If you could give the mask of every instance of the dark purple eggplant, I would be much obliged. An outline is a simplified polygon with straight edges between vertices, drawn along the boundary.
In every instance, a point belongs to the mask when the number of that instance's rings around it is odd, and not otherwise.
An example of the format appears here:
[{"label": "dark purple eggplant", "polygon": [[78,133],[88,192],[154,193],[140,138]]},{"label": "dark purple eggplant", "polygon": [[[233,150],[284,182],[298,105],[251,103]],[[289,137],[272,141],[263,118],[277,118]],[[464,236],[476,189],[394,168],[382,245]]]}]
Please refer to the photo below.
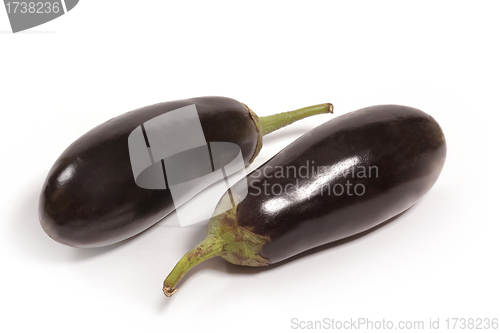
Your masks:
[{"label": "dark purple eggplant", "polygon": [[39,203],[39,217],[43,228],[50,237],[61,243],[76,247],[97,247],[113,244],[135,236],[153,225],[175,209],[171,193],[168,189],[151,189],[139,187],[135,181],[131,164],[128,141],[130,133],[149,120],[169,112],[194,104],[206,142],[227,142],[236,144],[240,149],[245,166],[251,163],[261,149],[263,136],[277,129],[292,123],[297,120],[320,113],[333,113],[332,104],[322,104],[266,117],[260,118],[245,105],[233,99],[222,97],[201,97],[157,104],[141,108],[116,117],[96,127],[85,134],[68,147],[55,162],[44,183]]},{"label": "dark purple eggplant", "polygon": [[382,105],[364,108],[329,121],[305,134],[285,148],[266,163],[230,188],[220,201],[208,225],[208,236],[180,260],[164,282],[163,290],[166,296],[171,296],[176,290],[177,284],[188,270],[208,258],[219,256],[236,265],[255,266],[265,266],[276,263],[313,248],[350,237],[368,230],[397,215],[410,207],[434,185],[443,167],[446,155],[446,144],[444,135],[438,123],[429,115],[417,109],[394,105]]}]

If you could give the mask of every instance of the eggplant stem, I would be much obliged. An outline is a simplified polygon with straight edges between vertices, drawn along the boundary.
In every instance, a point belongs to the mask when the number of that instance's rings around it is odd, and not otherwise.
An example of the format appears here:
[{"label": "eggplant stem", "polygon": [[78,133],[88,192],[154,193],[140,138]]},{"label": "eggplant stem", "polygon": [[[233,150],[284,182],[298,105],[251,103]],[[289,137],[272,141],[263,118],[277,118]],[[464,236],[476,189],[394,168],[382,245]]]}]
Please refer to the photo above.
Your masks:
[{"label": "eggplant stem", "polygon": [[177,291],[176,287],[179,282],[188,271],[197,265],[206,260],[221,254],[223,250],[224,241],[220,238],[208,236],[191,250],[184,255],[164,281],[163,287],[163,291],[166,296],[170,297]]},{"label": "eggplant stem", "polygon": [[285,112],[273,115],[263,117],[259,117],[262,128],[263,134],[264,136],[274,131],[291,124],[299,120],[315,115],[329,113],[333,113],[333,105],[329,103],[325,103],[302,108],[292,111]]},{"label": "eggplant stem", "polygon": [[163,292],[168,297],[172,296],[177,290],[176,287],[179,282],[189,270],[202,262],[213,257],[218,256],[233,264],[247,266],[268,266],[270,260],[260,255],[263,245],[269,242],[270,238],[266,236],[257,235],[246,229],[238,226],[236,218],[237,204],[237,196],[233,196],[229,190],[221,199],[215,210],[214,215],[209,221],[207,228],[207,237],[197,245],[190,251],[184,255],[164,281],[163,286]]}]

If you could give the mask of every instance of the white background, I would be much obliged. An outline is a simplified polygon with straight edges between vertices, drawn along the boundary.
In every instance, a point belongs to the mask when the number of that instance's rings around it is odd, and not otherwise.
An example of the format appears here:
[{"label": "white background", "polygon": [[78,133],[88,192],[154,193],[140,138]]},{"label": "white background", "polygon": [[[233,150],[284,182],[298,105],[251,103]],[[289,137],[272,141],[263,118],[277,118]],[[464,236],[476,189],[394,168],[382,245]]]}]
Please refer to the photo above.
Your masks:
[{"label": "white background", "polygon": [[[281,332],[292,331],[291,319],[308,320],[367,318],[374,320],[424,320],[439,318],[442,330],[448,317],[500,318],[499,294],[498,141],[500,57],[498,2],[387,1],[359,2],[310,1],[199,2],[82,0],[71,12],[51,22],[21,33],[12,35],[5,10],[0,9],[1,196],[0,201],[1,327],[16,332],[147,332]],[[166,299],[161,290],[163,280],[180,257],[205,236],[201,227],[179,228],[168,226],[168,218],[138,237],[123,244],[100,249],[75,249],[56,243],[44,234],[37,219],[38,199],[43,180],[54,161],[68,145],[91,128],[121,113],[157,102],[207,95],[221,95],[234,98],[250,106],[260,116],[318,103],[333,102],[336,116],[373,104],[402,104],[420,108],[440,122],[448,141],[448,156],[443,172],[432,190],[406,213],[392,223],[350,243],[324,249],[271,268],[264,269],[233,266],[218,257],[204,263],[188,274],[173,297]],[[332,117],[325,115],[308,119],[266,137],[263,151],[251,168],[258,166],[301,134]]]}]

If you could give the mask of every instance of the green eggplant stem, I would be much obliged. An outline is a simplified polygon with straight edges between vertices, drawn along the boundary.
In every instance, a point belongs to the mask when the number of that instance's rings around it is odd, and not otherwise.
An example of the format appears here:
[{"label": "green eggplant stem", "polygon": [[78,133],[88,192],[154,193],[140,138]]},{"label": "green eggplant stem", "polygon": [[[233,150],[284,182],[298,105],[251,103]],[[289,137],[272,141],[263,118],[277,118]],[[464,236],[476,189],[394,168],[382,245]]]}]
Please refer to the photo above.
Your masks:
[{"label": "green eggplant stem", "polygon": [[164,281],[163,286],[163,293],[168,297],[172,296],[177,290],[176,287],[179,282],[189,270],[204,261],[211,258],[218,256],[233,264],[247,266],[267,266],[270,260],[261,256],[260,252],[264,244],[270,241],[269,237],[255,234],[250,231],[238,226],[236,218],[237,203],[237,196],[233,196],[229,190],[222,198],[215,210],[214,215],[209,221],[207,228],[207,237],[182,257]]},{"label": "green eggplant stem", "polygon": [[259,117],[263,132],[264,136],[274,131],[291,124],[299,120],[315,115],[329,113],[333,113],[333,105],[329,103],[315,105],[306,107],[292,111],[285,112],[269,116]]},{"label": "green eggplant stem", "polygon": [[263,144],[263,136],[293,123],[296,121],[315,115],[327,113],[333,113],[333,105],[329,103],[325,103],[302,108],[292,111],[285,112],[269,116],[261,117],[257,116],[249,107],[245,105],[249,111],[251,117],[256,125],[258,137],[254,153],[248,163],[248,164],[252,163],[259,153]]},{"label": "green eggplant stem", "polygon": [[181,258],[164,282],[163,291],[166,296],[169,297],[173,295],[177,291],[176,286],[186,273],[191,269],[202,262],[213,257],[220,255],[223,249],[222,240],[215,237],[207,237]]}]

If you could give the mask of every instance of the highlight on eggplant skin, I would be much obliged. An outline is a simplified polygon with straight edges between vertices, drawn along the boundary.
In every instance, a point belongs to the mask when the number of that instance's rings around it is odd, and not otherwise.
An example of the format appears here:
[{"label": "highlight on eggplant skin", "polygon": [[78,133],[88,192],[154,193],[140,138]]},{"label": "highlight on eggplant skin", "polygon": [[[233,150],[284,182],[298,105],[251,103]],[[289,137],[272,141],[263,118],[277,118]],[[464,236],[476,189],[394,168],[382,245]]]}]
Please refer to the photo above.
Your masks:
[{"label": "highlight on eggplant skin", "polygon": [[50,170],[43,185],[39,202],[39,219],[44,230],[52,239],[69,246],[86,248],[99,247],[117,243],[132,237],[147,229],[175,210],[175,206],[169,189],[159,189],[143,188],[137,185],[134,178],[129,151],[128,139],[131,132],[151,119],[188,106],[195,105],[206,142],[225,142],[237,145],[240,149],[244,164],[248,166],[259,153],[264,135],[303,118],[324,113],[333,113],[333,105],[326,103],[265,117],[259,117],[244,104],[231,98],[209,96],[159,103],[128,112],[107,121],[89,131],[74,142],[60,155]]},{"label": "highlight on eggplant skin", "polygon": [[[294,166],[297,170],[309,162],[311,171],[313,160],[315,166],[329,166],[331,170],[306,178],[298,178],[298,187],[280,195],[265,196],[264,190],[260,195],[248,195],[238,206],[236,217],[239,226],[259,235],[269,237],[270,241],[263,246],[260,254],[269,259],[269,263],[275,263],[312,248],[339,240],[365,231],[395,216],[409,208],[434,185],[443,167],[446,156],[446,142],[440,126],[432,117],[417,109],[398,106],[374,106],[350,113],[332,120],[314,129],[305,136],[298,139],[285,149],[293,154],[278,154],[261,167],[273,170],[280,166]],[[255,186],[267,180],[270,184],[280,184],[283,188],[294,179],[272,177],[267,179],[262,172],[259,178],[251,175],[247,179]],[[308,188],[319,189],[319,193],[309,196]],[[346,194],[349,189],[352,195]]]},{"label": "highlight on eggplant skin", "polygon": [[[266,266],[292,257],[313,248],[359,234],[374,227],[408,209],[434,185],[440,174],[446,158],[446,141],[441,127],[431,116],[418,109],[396,105],[379,105],[361,109],[330,120],[306,133],[231,188],[222,198],[207,226],[207,236],[181,259],[164,281],[163,290],[166,296],[171,296],[185,273],[198,264],[214,256],[220,256],[233,264],[249,266]],[[233,209],[226,211],[218,207],[226,207],[234,202]],[[248,194],[244,198],[241,194],[243,188],[248,188]]]}]

